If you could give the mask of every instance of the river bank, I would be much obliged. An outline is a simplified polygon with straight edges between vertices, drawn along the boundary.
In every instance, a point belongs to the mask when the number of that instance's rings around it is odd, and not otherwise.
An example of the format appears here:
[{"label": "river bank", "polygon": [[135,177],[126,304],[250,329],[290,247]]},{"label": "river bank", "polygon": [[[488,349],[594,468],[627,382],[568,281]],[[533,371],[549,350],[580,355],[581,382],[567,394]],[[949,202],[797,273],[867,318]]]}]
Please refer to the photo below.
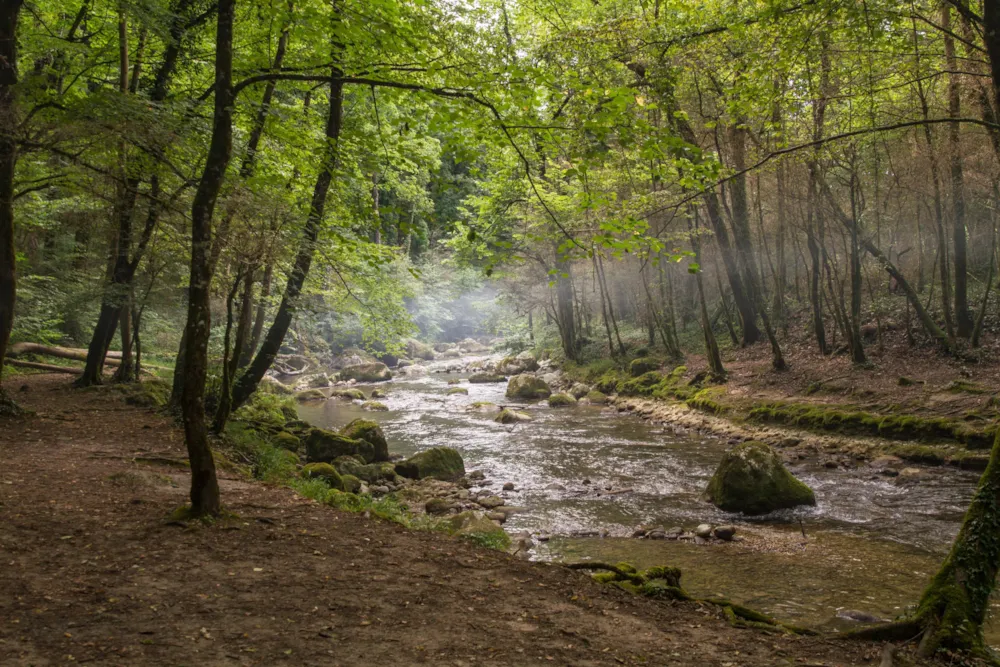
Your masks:
[{"label": "river bank", "polygon": [[305,499],[290,490],[251,481],[231,470],[221,472],[222,496],[230,515],[211,526],[171,520],[171,512],[184,502],[189,478],[184,466],[183,435],[173,421],[146,408],[127,405],[115,391],[73,391],[63,375],[20,379],[27,388],[18,398],[34,414],[5,422],[0,435],[0,515],[6,530],[0,532],[0,619],[0,661],[4,664],[50,664],[69,661],[96,664],[385,664],[520,665],[533,662],[588,665],[649,664],[710,665],[866,665],[876,663],[883,648],[876,644],[768,634],[730,627],[717,608],[693,603],[665,604],[627,594],[561,567],[524,561],[437,533],[408,530],[362,513],[346,513]]}]

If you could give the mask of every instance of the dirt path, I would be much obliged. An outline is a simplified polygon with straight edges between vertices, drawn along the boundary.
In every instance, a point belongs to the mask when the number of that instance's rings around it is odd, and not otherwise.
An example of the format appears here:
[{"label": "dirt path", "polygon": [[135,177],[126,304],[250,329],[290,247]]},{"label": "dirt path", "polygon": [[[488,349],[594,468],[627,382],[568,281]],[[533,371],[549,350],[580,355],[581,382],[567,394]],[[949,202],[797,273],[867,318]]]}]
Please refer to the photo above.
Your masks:
[{"label": "dirt path", "polygon": [[223,502],[236,517],[208,527],[171,523],[166,517],[186,500],[187,474],[171,462],[184,459],[182,434],[169,418],[121,403],[113,392],[70,390],[66,376],[32,376],[16,398],[36,415],[0,423],[0,664],[218,665],[506,665],[547,664],[570,665],[664,664],[736,666],[878,664],[879,646],[814,638],[783,637],[732,628],[713,609],[694,604],[665,604],[635,597],[558,566],[527,563],[435,533],[411,532],[397,525],[320,506],[282,488],[272,488],[223,474]]}]

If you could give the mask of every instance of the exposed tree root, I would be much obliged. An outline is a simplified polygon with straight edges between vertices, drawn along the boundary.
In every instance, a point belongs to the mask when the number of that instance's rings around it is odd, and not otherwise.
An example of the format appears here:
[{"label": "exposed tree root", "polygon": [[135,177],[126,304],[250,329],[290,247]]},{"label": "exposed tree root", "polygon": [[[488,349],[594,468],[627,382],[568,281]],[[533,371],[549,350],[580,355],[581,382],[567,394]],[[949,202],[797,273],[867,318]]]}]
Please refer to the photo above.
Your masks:
[{"label": "exposed tree root", "polygon": [[724,599],[710,599],[694,598],[680,587],[681,571],[676,567],[654,567],[640,572],[628,563],[611,564],[600,562],[582,562],[565,565],[571,569],[590,570],[604,570],[612,575],[603,574],[593,575],[596,580],[616,586],[628,592],[658,599],[692,601],[721,607],[724,616],[731,626],[741,628],[751,628],[765,631],[807,635],[818,634],[812,630],[784,624],[760,612]]},{"label": "exposed tree root", "polygon": [[854,639],[872,641],[909,641],[920,635],[924,631],[921,625],[917,620],[909,619],[908,620],[871,626],[843,633],[840,637],[848,639]]}]

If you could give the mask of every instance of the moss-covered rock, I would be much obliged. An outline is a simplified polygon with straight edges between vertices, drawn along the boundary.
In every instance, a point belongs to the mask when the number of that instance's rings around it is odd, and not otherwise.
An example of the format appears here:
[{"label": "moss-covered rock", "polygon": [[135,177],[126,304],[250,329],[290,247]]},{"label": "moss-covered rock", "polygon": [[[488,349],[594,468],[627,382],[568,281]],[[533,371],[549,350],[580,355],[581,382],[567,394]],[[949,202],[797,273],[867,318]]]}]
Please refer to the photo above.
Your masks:
[{"label": "moss-covered rock", "polygon": [[475,412],[490,413],[498,412],[501,408],[494,403],[487,401],[477,401],[468,406],[467,410]]},{"label": "moss-covered rock", "polygon": [[515,375],[526,372],[538,371],[539,365],[534,355],[530,351],[526,351],[514,356],[509,356],[500,361],[496,369],[500,372],[509,375]]},{"label": "moss-covered rock", "polygon": [[481,545],[503,550],[510,544],[510,537],[500,526],[481,514],[473,511],[467,511],[449,517],[446,522],[449,529],[452,533]]},{"label": "moss-covered rock", "polygon": [[370,400],[363,403],[362,406],[363,409],[371,411],[388,411],[388,407],[386,404],[379,401]]},{"label": "moss-covered rock", "polygon": [[125,402],[130,405],[153,408],[163,407],[169,402],[171,387],[165,380],[158,378],[150,378],[139,382],[128,383],[120,385],[125,395]]},{"label": "moss-covered rock", "polygon": [[468,389],[461,387],[453,387],[447,390],[447,395],[468,395]]},{"label": "moss-covered rock", "polygon": [[523,412],[513,410],[505,407],[493,420],[502,424],[512,424],[532,421],[531,416]]},{"label": "moss-covered rock", "polygon": [[371,391],[370,398],[373,400],[387,397],[387,393],[385,390],[376,388]]},{"label": "moss-covered rock", "polygon": [[577,399],[567,393],[558,393],[551,395],[548,399],[548,405],[553,408],[558,407],[571,407],[577,405]]},{"label": "moss-covered rock", "polygon": [[461,456],[456,450],[446,447],[434,447],[419,453],[395,465],[395,472],[401,476],[413,479],[420,479],[431,478],[446,481],[454,481],[465,475],[464,461]]},{"label": "moss-covered rock", "polygon": [[510,379],[506,391],[506,397],[512,399],[533,400],[548,398],[552,393],[551,389],[545,381],[535,376],[526,374],[521,374]]},{"label": "moss-covered rock", "polygon": [[385,364],[378,362],[373,363],[359,364],[346,367],[340,371],[339,376],[340,380],[354,380],[360,382],[378,382],[390,380],[392,377],[392,373]]},{"label": "moss-covered rock", "polygon": [[660,367],[660,363],[655,359],[647,357],[644,357],[633,360],[629,365],[629,372],[632,377],[638,377],[651,371],[657,371]]},{"label": "moss-covered rock", "polygon": [[476,384],[493,383],[499,383],[507,381],[507,377],[499,373],[481,372],[472,375],[468,378],[470,383]]},{"label": "moss-covered rock", "polygon": [[341,475],[334,466],[328,463],[309,463],[302,467],[301,473],[302,477],[307,478],[322,479],[332,488],[340,490],[345,490]]},{"label": "moss-covered rock", "polygon": [[389,454],[387,440],[382,430],[376,422],[365,419],[355,419],[340,430],[340,434],[347,438],[366,441],[372,445],[374,452],[371,462],[381,462],[389,460]]},{"label": "moss-covered rock", "polygon": [[591,391],[591,386],[581,383],[574,383],[567,393],[569,394],[578,400],[586,397]]},{"label": "moss-covered rock", "polygon": [[407,356],[412,359],[433,360],[435,356],[434,349],[430,346],[412,338],[406,340],[405,345]]},{"label": "moss-covered rock", "polygon": [[386,462],[366,464],[359,462],[355,457],[345,456],[334,460],[333,465],[342,476],[353,476],[371,485],[395,481],[397,477],[393,464]]},{"label": "moss-covered rock", "polygon": [[301,439],[292,433],[282,430],[272,436],[272,443],[283,449],[295,452],[299,452],[301,445]]},{"label": "moss-covered rock", "polygon": [[341,478],[344,492],[355,494],[360,492],[362,484],[362,482],[358,477],[351,475],[341,475]]},{"label": "moss-covered rock", "polygon": [[792,475],[785,467],[776,452],[767,444],[755,441],[737,444],[725,454],[706,491],[706,498],[722,510],[753,515],[765,514],[772,511],[804,505],[816,505],[815,496],[811,489]]},{"label": "moss-covered rock", "polygon": [[593,390],[587,393],[586,398],[594,404],[603,404],[607,402],[607,396],[602,391]]},{"label": "moss-covered rock", "polygon": [[353,388],[342,388],[338,389],[334,389],[331,394],[331,397],[341,398],[349,400],[367,400],[364,392],[359,389]]},{"label": "moss-covered rock", "polygon": [[353,439],[334,432],[321,429],[313,428],[306,437],[306,451],[307,459],[311,462],[331,462],[339,457],[355,455],[359,456],[367,462],[373,461],[375,456],[375,449],[373,445],[365,440]]},{"label": "moss-covered rock", "polygon": [[327,396],[319,389],[309,389],[298,392],[294,395],[295,400],[299,402],[303,402],[322,401],[327,400]]}]

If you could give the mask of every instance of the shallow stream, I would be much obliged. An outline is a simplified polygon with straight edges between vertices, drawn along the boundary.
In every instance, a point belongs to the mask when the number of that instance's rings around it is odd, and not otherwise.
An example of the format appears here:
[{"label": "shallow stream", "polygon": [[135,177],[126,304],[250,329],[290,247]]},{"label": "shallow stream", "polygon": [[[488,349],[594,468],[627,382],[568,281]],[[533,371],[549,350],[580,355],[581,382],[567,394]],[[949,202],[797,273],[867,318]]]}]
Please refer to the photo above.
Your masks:
[{"label": "shallow stream", "polygon": [[[490,488],[523,510],[504,524],[509,533],[552,534],[532,551],[533,559],[629,561],[640,567],[667,564],[682,568],[684,588],[699,596],[720,595],[758,608],[790,623],[842,627],[849,623],[836,616],[846,610],[859,610],[885,618],[895,617],[913,602],[951,544],[978,475],[949,468],[926,469],[917,481],[904,484],[878,474],[868,466],[829,469],[813,458],[789,468],[816,491],[818,506],[780,513],[751,523],[718,510],[700,497],[728,442],[684,432],[598,406],[551,409],[544,404],[523,406],[533,416],[533,422],[503,426],[492,421],[492,415],[467,410],[477,400],[512,405],[504,396],[505,384],[469,384],[463,374],[438,372],[463,360],[427,363],[427,373],[386,382],[388,412],[366,412],[357,404],[339,400],[300,406],[300,416],[316,425],[334,429],[362,416],[380,422],[393,452],[408,455],[433,446],[451,446],[462,452],[467,470],[483,470]],[[628,537],[641,523],[692,528],[698,523],[736,522],[748,542],[699,546],[686,542],[637,540]],[[453,378],[462,378],[469,395],[445,395]],[[992,644],[1000,644],[1000,626],[988,632]],[[514,482],[516,491],[500,492],[505,482]]]}]

